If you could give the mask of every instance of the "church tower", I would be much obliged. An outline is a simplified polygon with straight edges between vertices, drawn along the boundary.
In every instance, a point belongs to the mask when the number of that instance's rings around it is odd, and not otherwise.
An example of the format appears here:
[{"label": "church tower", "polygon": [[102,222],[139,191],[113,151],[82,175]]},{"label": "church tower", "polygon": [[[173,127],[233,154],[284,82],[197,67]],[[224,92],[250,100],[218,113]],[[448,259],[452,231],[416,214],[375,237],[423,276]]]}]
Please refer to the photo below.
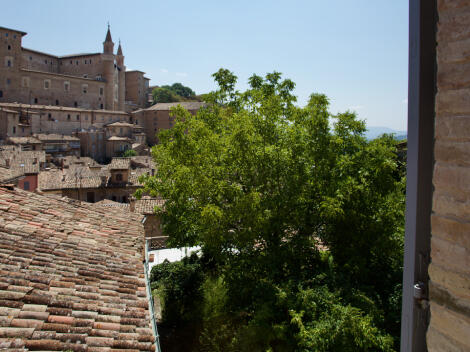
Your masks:
[{"label": "church tower", "polygon": [[108,29],[105,40],[103,43],[103,53],[102,57],[103,73],[103,77],[105,81],[105,97],[104,108],[107,110],[115,110],[116,106],[115,108],[115,100],[118,101],[117,92],[115,92],[115,88],[116,84],[114,75],[115,69],[115,60],[113,52],[114,46],[112,40],[109,23],[108,25]]},{"label": "church tower", "polygon": [[116,56],[116,60],[118,72],[118,101],[117,110],[124,111],[125,109],[125,74],[126,68],[124,64],[124,58],[120,41],[119,40],[119,44]]}]

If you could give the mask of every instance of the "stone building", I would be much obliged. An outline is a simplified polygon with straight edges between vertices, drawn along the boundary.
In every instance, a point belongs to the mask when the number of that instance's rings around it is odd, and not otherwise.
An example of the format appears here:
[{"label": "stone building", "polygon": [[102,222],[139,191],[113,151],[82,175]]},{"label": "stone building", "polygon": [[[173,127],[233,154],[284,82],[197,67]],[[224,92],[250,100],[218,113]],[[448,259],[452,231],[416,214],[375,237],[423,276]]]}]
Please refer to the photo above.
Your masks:
[{"label": "stone building", "polygon": [[150,79],[144,76],[145,74],[144,72],[136,70],[131,71],[126,71],[125,76],[126,98],[126,111],[131,111],[146,107],[148,106],[148,92],[150,88],[149,83]]},{"label": "stone building", "polygon": [[0,36],[1,40],[0,51],[0,102],[22,102],[20,103],[78,107],[88,109],[125,110],[125,72],[124,57],[120,43],[116,53],[114,53],[114,46],[109,27],[103,45],[103,53],[85,53],[62,56],[58,56],[22,47],[22,37],[27,33],[17,30],[0,27]]},{"label": "stone building", "polygon": [[156,136],[157,132],[161,129],[168,129],[172,127],[174,122],[174,118],[170,116],[170,112],[171,108],[181,105],[191,113],[196,114],[199,109],[204,106],[205,103],[201,102],[178,102],[176,103],[158,103],[146,109],[142,109],[132,112],[132,121],[138,125],[143,127],[148,143],[151,145],[157,144],[158,140]]}]

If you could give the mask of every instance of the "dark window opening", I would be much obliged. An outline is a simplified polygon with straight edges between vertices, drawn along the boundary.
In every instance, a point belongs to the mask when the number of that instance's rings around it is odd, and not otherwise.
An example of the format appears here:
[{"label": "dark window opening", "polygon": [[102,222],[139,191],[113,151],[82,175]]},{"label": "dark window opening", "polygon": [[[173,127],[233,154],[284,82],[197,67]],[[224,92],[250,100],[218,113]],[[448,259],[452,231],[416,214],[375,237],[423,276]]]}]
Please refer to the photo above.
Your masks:
[{"label": "dark window opening", "polygon": [[7,62],[7,66],[10,67],[11,67],[11,62],[9,59]]},{"label": "dark window opening", "polygon": [[9,44],[8,46],[8,50],[11,50],[11,46]]},{"label": "dark window opening", "polygon": [[70,120],[71,119],[71,115],[69,113],[67,116],[67,120]]},{"label": "dark window opening", "polygon": [[47,64],[47,60],[45,60],[45,64]]},{"label": "dark window opening", "polygon": [[30,56],[29,58],[30,62],[32,60],[32,56]]},{"label": "dark window opening", "polygon": [[79,121],[80,117],[79,115],[76,115],[76,120]]},{"label": "dark window opening", "polygon": [[87,202],[94,203],[95,201],[95,193],[93,192],[87,192]]},{"label": "dark window opening", "polygon": [[76,65],[80,64],[79,63],[79,61],[76,61]]},{"label": "dark window opening", "polygon": [[34,98],[34,103],[37,104],[38,102],[38,98]]},{"label": "dark window opening", "polygon": [[103,109],[103,104],[100,104],[100,109]]},{"label": "dark window opening", "polygon": [[117,200],[116,196],[113,195],[112,198],[113,201],[116,201]]},{"label": "dark window opening", "polygon": [[77,102],[74,102],[74,106],[77,107],[78,106]]},{"label": "dark window opening", "polygon": [[55,104],[56,102],[56,105],[59,105],[59,100],[56,100]]},{"label": "dark window opening", "polygon": [[12,129],[13,134],[16,134],[16,128],[14,125]]},{"label": "dark window opening", "polygon": [[4,91],[0,90],[0,98],[3,97],[3,92]]},{"label": "dark window opening", "polygon": [[123,196],[122,199],[122,201],[123,203],[127,203],[127,196]]}]

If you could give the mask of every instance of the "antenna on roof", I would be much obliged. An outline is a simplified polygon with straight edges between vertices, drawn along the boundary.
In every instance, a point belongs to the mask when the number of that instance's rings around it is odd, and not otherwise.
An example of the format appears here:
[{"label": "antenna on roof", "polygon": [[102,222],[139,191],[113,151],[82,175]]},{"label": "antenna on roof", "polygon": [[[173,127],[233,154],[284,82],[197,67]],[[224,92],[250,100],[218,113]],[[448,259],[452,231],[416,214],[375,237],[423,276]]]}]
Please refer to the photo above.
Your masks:
[{"label": "antenna on roof", "polygon": [[110,29],[110,25],[109,21],[107,22],[108,30]]}]

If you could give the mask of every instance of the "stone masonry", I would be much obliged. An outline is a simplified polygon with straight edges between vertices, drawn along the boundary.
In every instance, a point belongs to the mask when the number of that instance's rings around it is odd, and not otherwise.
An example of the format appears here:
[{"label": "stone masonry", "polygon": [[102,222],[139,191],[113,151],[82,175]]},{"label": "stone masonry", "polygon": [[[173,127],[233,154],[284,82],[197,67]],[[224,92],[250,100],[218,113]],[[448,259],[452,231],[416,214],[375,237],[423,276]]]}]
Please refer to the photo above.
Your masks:
[{"label": "stone masonry", "polygon": [[437,40],[437,89],[436,104],[435,145],[434,149],[435,163],[433,181],[434,187],[433,202],[431,252],[431,264],[429,268],[431,319],[427,334],[427,343],[429,351],[470,351],[470,345],[470,0],[438,0],[439,18]]}]

